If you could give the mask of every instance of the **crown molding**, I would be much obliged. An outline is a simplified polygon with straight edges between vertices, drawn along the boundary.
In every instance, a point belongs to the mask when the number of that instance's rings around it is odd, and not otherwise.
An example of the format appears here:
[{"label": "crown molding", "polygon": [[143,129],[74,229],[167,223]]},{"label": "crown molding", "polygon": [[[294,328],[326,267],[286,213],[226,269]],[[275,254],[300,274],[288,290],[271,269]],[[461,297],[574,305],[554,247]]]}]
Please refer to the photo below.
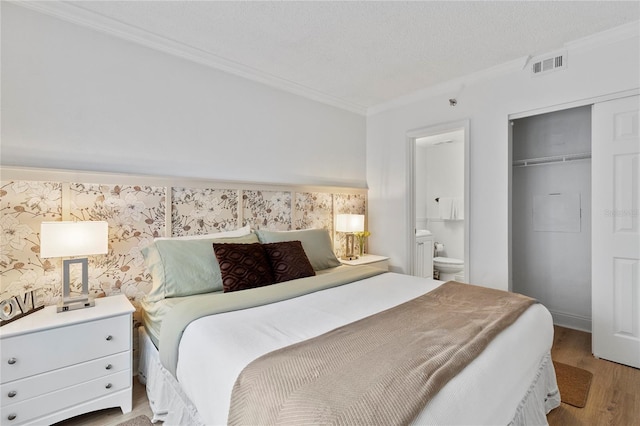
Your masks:
[{"label": "crown molding", "polygon": [[586,49],[591,49],[600,46],[617,42],[636,37],[640,37],[640,20],[616,27],[579,39],[565,43],[564,46],[566,49],[574,51]]},{"label": "crown molding", "polygon": [[[389,110],[404,106],[436,96],[445,94],[455,98],[466,85],[483,81],[513,72],[523,71],[533,57],[529,56],[501,64],[487,69],[426,88],[410,94],[367,108],[367,117]],[[579,39],[565,43],[560,50],[578,51],[592,49],[596,47],[640,36],[640,21],[636,21]]]},{"label": "crown molding", "polygon": [[55,0],[34,2],[22,0],[9,0],[10,3],[78,25],[122,39],[228,73],[328,105],[362,115],[366,115],[366,106],[352,103],[305,86],[258,70],[254,68],[226,59],[202,50],[152,33],[118,21],[63,1]]},{"label": "crown molding", "polygon": [[[457,95],[465,85],[491,79],[507,73],[522,70],[531,57],[521,58],[439,84],[369,107],[347,101],[285,79],[280,78],[236,62],[231,61],[202,50],[152,33],[87,10],[60,0],[37,1],[15,0],[4,0],[17,5],[147,47],[256,82],[325,104],[361,115],[370,116],[442,94]],[[570,50],[584,50],[634,37],[640,37],[640,21],[636,21],[564,44],[562,48]]]}]

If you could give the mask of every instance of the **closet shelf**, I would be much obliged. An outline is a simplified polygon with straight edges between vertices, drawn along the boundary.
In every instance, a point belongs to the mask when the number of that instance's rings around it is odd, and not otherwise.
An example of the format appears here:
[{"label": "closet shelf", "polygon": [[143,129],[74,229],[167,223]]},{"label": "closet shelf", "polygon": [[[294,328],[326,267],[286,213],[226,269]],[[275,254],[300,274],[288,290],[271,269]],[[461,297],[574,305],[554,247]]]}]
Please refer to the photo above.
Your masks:
[{"label": "closet shelf", "polygon": [[544,157],[533,158],[513,161],[513,167],[523,167],[537,165],[551,164],[561,162],[566,162],[578,160],[591,159],[591,152],[586,153],[568,154],[564,155]]}]

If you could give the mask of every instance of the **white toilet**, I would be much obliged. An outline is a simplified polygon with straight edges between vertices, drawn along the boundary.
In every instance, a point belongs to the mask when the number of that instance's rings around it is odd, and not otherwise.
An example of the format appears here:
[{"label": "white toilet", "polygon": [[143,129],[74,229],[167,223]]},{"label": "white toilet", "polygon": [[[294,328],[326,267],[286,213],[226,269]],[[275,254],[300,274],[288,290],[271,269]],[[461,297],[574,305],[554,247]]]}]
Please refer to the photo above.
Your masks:
[{"label": "white toilet", "polygon": [[462,277],[461,273],[464,269],[464,261],[459,259],[446,257],[442,257],[438,256],[433,258],[433,263],[434,267],[439,273],[439,280],[444,281],[456,280],[460,281]]},{"label": "white toilet", "polygon": [[434,252],[435,256],[433,259],[433,263],[434,269],[438,271],[438,279],[442,281],[449,281],[453,280],[460,281],[464,281],[464,277],[463,273],[464,267],[464,261],[459,259],[441,256],[437,256],[441,253],[444,253],[444,245],[440,243],[434,243]]}]

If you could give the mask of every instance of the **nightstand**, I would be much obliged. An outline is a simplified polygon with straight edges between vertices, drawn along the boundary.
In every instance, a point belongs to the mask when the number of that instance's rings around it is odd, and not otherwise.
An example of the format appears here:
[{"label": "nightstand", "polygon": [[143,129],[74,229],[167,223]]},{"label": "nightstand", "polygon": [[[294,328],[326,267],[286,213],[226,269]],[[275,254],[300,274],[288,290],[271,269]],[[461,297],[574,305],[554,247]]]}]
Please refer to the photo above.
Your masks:
[{"label": "nightstand", "polygon": [[56,313],[56,306],[48,306],[37,312],[24,317],[0,328],[1,361],[0,374],[2,425],[51,424],[83,413],[111,407],[120,407],[124,414],[132,410],[132,314],[135,309],[124,295],[95,299],[95,307],[60,313]]},{"label": "nightstand", "polygon": [[365,265],[370,266],[387,271],[389,270],[389,265],[388,263],[389,257],[369,254],[366,254],[354,260],[340,260],[342,264],[353,266],[361,265]]}]

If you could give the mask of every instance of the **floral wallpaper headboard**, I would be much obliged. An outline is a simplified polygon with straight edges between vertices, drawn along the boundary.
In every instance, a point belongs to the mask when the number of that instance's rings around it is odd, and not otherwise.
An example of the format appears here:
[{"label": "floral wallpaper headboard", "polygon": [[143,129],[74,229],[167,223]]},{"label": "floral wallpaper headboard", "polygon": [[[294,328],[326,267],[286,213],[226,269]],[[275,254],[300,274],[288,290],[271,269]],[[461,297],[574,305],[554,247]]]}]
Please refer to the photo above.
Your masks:
[{"label": "floral wallpaper headboard", "polygon": [[151,290],[151,278],[144,264],[141,249],[157,236],[180,236],[204,234],[234,229],[248,224],[255,229],[283,230],[313,228],[327,228],[333,237],[337,256],[342,255],[343,236],[333,232],[333,220],[338,213],[366,214],[366,189],[352,188],[254,184],[111,174],[37,169],[3,168],[0,186],[0,221],[1,241],[0,266],[0,300],[35,289],[40,289],[46,305],[56,304],[61,296],[61,259],[39,259],[40,223],[44,221],[71,220],[103,220],[109,223],[109,251],[107,255],[89,257],[90,292],[95,298],[124,293],[139,311],[139,301]]}]

